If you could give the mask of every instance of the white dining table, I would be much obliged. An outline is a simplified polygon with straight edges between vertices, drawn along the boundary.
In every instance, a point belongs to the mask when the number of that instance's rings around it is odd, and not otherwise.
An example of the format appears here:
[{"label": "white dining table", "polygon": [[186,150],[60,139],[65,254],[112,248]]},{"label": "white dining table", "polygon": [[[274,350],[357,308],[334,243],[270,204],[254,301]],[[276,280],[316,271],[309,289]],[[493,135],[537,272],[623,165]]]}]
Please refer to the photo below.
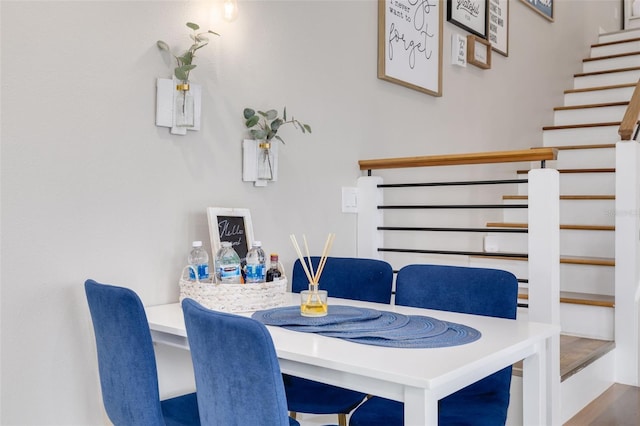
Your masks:
[{"label": "white dining table", "polygon": [[[282,372],[289,374],[404,402],[405,426],[437,425],[438,400],[474,382],[518,361],[523,360],[523,425],[552,425],[557,417],[552,413],[555,388],[552,383],[550,363],[555,361],[550,351],[551,339],[561,331],[558,326],[521,320],[512,320],[343,299],[329,298],[329,305],[347,305],[391,311],[409,315],[423,315],[472,327],[481,332],[481,338],[473,342],[457,346],[438,348],[416,349],[384,347],[350,342],[342,339],[295,331],[276,326],[267,326],[273,340]],[[145,307],[153,342],[189,349],[182,309],[179,303]],[[299,294],[288,293],[286,305],[299,305]],[[252,313],[240,313],[245,317]]]}]

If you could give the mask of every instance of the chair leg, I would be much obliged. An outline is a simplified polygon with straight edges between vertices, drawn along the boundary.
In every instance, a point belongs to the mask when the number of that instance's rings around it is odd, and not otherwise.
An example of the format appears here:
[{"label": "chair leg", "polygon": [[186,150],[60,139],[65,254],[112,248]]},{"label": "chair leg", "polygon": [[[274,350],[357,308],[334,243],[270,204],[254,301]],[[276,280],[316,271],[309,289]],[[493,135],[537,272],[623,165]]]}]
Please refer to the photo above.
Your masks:
[{"label": "chair leg", "polygon": [[294,419],[296,419],[296,417],[297,413],[293,411],[290,411],[289,414],[290,417]]},{"label": "chair leg", "polygon": [[347,423],[346,414],[342,413],[339,413],[338,416],[338,422],[339,426],[347,426]]}]

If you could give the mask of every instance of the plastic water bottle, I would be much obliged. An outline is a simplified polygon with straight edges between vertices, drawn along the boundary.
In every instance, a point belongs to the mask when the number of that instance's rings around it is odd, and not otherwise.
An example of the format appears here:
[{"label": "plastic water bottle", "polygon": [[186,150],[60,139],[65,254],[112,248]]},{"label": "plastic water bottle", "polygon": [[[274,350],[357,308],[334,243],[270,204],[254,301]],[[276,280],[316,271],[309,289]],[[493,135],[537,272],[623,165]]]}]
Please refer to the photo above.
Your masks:
[{"label": "plastic water bottle", "polygon": [[236,251],[232,247],[231,242],[226,241],[221,243],[221,247],[216,256],[215,263],[217,282],[225,284],[241,284],[241,274],[240,259]]},{"label": "plastic water bottle", "polygon": [[247,254],[246,261],[246,283],[258,283],[265,282],[266,272],[266,263],[265,254],[261,247],[261,241],[254,241],[251,248]]},{"label": "plastic water bottle", "polygon": [[195,269],[189,268],[189,274],[190,280],[196,281],[195,271],[197,271],[198,279],[202,280],[209,278],[209,258],[208,254],[204,248],[202,248],[202,241],[193,241],[192,246],[193,247],[188,257],[188,264],[192,266]]}]

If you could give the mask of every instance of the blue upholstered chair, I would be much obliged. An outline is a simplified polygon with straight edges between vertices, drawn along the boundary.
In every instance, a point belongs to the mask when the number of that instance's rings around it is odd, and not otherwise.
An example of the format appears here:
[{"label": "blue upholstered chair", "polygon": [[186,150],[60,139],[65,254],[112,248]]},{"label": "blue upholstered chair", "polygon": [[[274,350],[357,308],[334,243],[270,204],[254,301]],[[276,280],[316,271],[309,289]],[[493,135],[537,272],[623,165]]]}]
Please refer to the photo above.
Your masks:
[{"label": "blue upholstered chair", "polygon": [[[517,278],[509,272],[502,270],[434,265],[409,265],[399,271],[396,280],[396,304],[401,305],[465,313],[504,318],[515,319],[517,307]],[[440,400],[438,418],[439,425],[459,425],[492,426],[505,424],[510,395],[511,367],[507,367]],[[374,396],[356,409],[350,419],[350,426],[400,426],[404,424],[404,408],[402,403]]]},{"label": "blue upholstered chair", "polygon": [[212,426],[247,426],[251,425],[276,426],[299,425],[297,421],[288,416],[285,396],[280,368],[271,337],[267,329],[262,323],[247,317],[209,310],[191,299],[184,299],[182,305],[195,375],[198,404],[203,425]]},{"label": "blue upholstered chair", "polygon": [[[320,279],[320,289],[327,290],[330,297],[334,297],[383,303],[389,304],[391,300],[393,273],[392,267],[385,261],[370,259],[328,257]],[[296,412],[315,414],[338,414],[339,426],[346,426],[346,415],[365,399],[366,394],[289,375],[284,375],[285,390],[289,409],[294,417]],[[292,276],[292,292],[299,292],[308,288],[308,281],[299,259],[294,264]],[[311,261],[316,271],[320,258],[312,256]]]},{"label": "blue upholstered chair", "polygon": [[97,349],[98,362],[103,401],[108,417],[115,426],[141,425],[156,426],[200,425],[195,393],[160,401],[158,388],[157,369],[151,336],[144,308],[138,296],[131,289],[101,284],[88,279],[85,283],[85,291],[93,323]]}]

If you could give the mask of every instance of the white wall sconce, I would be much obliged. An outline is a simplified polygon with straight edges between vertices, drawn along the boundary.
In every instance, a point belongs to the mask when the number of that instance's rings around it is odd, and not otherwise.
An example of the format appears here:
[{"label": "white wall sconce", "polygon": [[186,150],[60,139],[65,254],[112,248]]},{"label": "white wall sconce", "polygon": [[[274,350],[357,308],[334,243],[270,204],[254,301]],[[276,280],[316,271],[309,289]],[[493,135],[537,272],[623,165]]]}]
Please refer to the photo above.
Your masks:
[{"label": "white wall sconce", "polygon": [[278,142],[274,143],[270,142],[255,140],[243,140],[243,181],[248,182],[254,182],[254,186],[259,187],[267,186],[269,181],[276,182],[278,175]]},{"label": "white wall sconce", "polygon": [[185,85],[182,81],[175,79],[171,79],[157,78],[157,85],[156,116],[156,126],[169,127],[172,134],[181,135],[186,135],[188,130],[196,131],[200,130],[201,118],[201,85],[190,83]]},{"label": "white wall sconce", "polygon": [[238,5],[237,0],[224,0],[223,5],[223,19],[228,22],[232,22],[236,20],[238,16]]}]

